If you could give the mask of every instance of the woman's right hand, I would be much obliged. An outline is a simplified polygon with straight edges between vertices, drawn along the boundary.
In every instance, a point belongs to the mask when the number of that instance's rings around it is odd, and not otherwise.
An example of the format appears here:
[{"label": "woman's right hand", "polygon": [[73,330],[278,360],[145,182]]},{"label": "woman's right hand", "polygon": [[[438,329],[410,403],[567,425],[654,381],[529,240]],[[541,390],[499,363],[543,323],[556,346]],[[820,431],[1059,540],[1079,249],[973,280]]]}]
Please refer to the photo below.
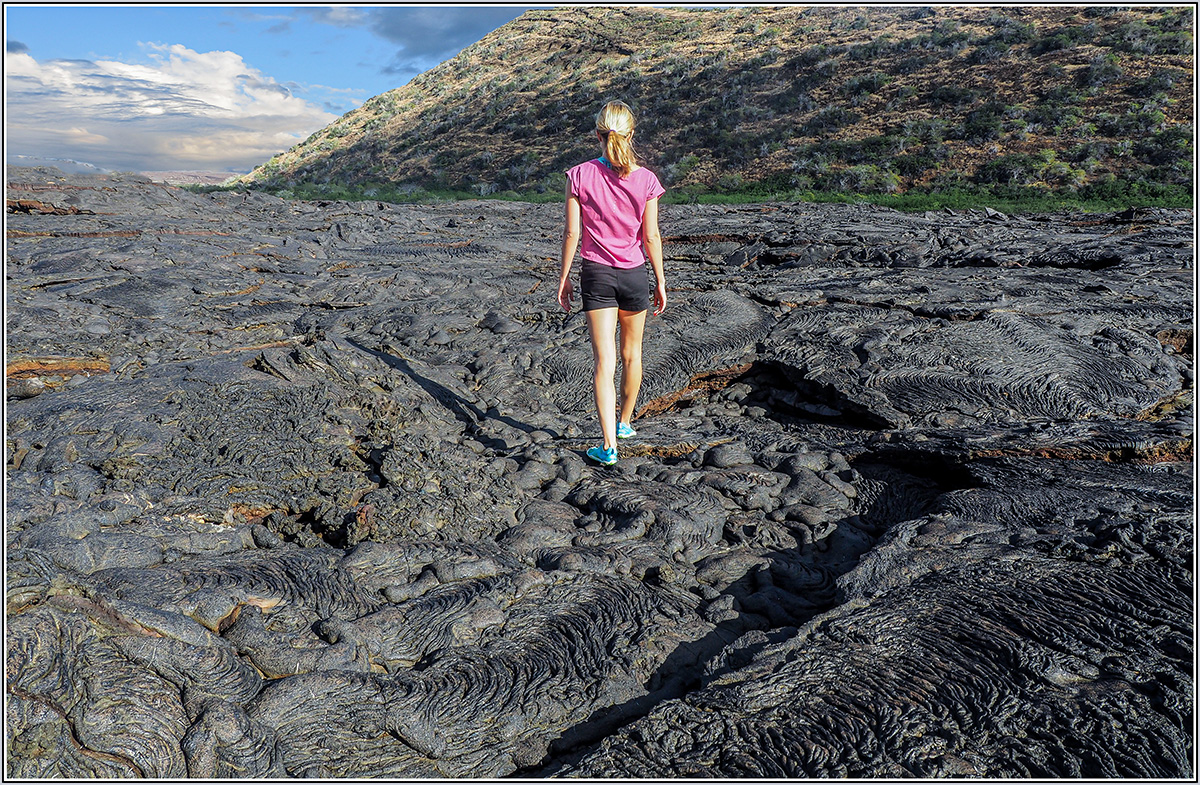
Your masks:
[{"label": "woman's right hand", "polygon": [[571,304],[574,298],[574,290],[572,282],[569,278],[561,279],[558,294],[558,302],[565,311],[569,313],[571,309]]},{"label": "woman's right hand", "polygon": [[659,281],[656,286],[654,294],[654,315],[659,315],[665,311],[667,300],[665,282]]}]

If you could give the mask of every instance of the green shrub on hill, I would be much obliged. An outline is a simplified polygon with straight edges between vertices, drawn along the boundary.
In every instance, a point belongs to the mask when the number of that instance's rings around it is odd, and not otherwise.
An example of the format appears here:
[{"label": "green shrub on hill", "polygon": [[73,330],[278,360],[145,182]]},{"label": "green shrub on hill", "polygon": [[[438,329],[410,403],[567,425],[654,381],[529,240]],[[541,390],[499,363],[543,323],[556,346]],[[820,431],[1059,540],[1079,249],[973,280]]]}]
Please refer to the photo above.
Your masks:
[{"label": "green shrub on hill", "polygon": [[969,113],[957,132],[957,137],[973,143],[999,139],[1003,131],[1003,118],[1008,109],[1004,103],[992,101]]},{"label": "green shrub on hill", "polygon": [[1016,153],[1000,156],[982,165],[976,172],[973,179],[976,183],[993,184],[1022,185],[1037,182],[1046,165],[1045,161],[1036,156],[1022,153]]},{"label": "green shrub on hill", "polygon": [[1094,58],[1086,69],[1082,70],[1077,78],[1079,85],[1087,87],[1098,87],[1115,81],[1121,78],[1124,73],[1119,64],[1119,60],[1115,54],[1110,53],[1105,55],[1099,55]]},{"label": "green shrub on hill", "polygon": [[877,92],[892,80],[889,76],[880,72],[874,72],[852,78],[843,85],[843,92],[851,96],[865,95]]},{"label": "green shrub on hill", "polygon": [[1160,27],[1140,19],[1136,19],[1122,24],[1111,34],[1104,39],[1104,44],[1120,51],[1143,55],[1162,54],[1189,55],[1193,53],[1194,43],[1191,32],[1177,27],[1176,23],[1181,17],[1176,14],[1167,15],[1168,23]]},{"label": "green shrub on hill", "polygon": [[1030,54],[1039,55],[1055,51],[1069,49],[1079,45],[1092,42],[1099,30],[1098,26],[1093,22],[1080,25],[1059,27],[1042,36],[1033,39],[1030,43]]},{"label": "green shrub on hill", "polygon": [[802,128],[802,133],[811,136],[842,128],[855,123],[860,119],[860,115],[852,111],[839,106],[828,106],[818,111]]},{"label": "green shrub on hill", "polygon": [[1167,165],[1190,161],[1192,153],[1193,126],[1189,125],[1166,128],[1140,140],[1134,145],[1134,154],[1141,160],[1154,165]]}]

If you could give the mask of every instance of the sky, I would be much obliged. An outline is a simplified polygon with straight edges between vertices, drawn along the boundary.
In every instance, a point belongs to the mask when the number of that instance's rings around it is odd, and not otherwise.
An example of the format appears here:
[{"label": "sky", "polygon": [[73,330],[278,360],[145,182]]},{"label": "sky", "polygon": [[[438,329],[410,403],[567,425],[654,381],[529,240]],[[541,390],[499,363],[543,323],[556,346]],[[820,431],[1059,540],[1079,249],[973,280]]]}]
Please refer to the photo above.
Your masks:
[{"label": "sky", "polygon": [[398,87],[533,7],[510,5],[158,5],[58,4],[5,4],[5,151],[8,164],[29,165],[45,161],[78,162],[107,171],[189,171],[246,172],[299,142],[372,97]]}]

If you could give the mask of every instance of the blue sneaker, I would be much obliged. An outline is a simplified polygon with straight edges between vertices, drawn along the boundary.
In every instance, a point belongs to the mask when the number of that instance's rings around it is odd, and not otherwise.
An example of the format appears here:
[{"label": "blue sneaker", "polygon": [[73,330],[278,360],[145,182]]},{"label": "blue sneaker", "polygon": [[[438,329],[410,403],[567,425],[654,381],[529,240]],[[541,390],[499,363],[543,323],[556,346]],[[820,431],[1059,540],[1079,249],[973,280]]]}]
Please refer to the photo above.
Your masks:
[{"label": "blue sneaker", "polygon": [[636,436],[637,433],[630,425],[620,422],[617,427],[617,437],[622,439]]},{"label": "blue sneaker", "polygon": [[609,466],[614,465],[618,460],[618,454],[616,449],[605,449],[602,447],[594,447],[588,449],[586,453],[588,457],[602,465]]}]

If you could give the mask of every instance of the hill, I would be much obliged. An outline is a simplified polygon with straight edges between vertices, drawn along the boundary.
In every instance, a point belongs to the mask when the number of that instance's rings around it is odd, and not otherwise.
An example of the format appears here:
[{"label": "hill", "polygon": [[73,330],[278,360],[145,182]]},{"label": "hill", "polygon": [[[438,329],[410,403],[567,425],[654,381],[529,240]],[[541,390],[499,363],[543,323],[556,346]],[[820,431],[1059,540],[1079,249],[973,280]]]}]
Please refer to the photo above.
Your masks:
[{"label": "hill", "polygon": [[1189,7],[908,7],[794,7],[722,9],[570,8],[530,11],[402,87],[380,95],[243,177],[243,182],[309,196],[451,188],[482,195],[506,191],[559,192],[566,168],[597,153],[591,118],[603,102],[617,97],[633,105],[640,119],[636,142],[644,161],[676,192],[824,192],[897,193],[962,188],[1051,192],[1190,193],[1192,180],[1194,10]]}]

